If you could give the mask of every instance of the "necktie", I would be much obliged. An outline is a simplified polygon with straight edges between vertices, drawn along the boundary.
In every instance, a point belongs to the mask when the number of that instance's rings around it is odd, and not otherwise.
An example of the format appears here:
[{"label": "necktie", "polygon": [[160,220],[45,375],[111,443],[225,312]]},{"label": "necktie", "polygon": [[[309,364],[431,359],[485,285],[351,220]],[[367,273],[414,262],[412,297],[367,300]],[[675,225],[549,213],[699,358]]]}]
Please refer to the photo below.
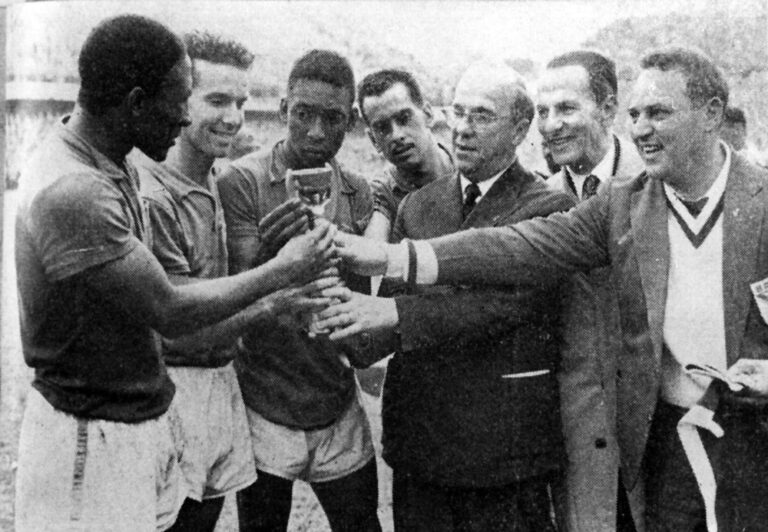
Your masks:
[{"label": "necktie", "polygon": [[462,213],[463,219],[466,219],[469,214],[473,209],[475,205],[480,194],[480,190],[476,183],[470,183],[465,190],[465,197],[462,208]]},{"label": "necktie", "polygon": [[684,200],[678,196],[678,198],[682,204],[686,207],[689,212],[693,217],[697,217],[701,212],[706,204],[708,199],[707,197],[703,197],[699,199],[694,201]]},{"label": "necktie", "polygon": [[589,174],[585,179],[583,183],[582,190],[582,199],[587,199],[595,195],[600,184],[599,179],[595,175]]}]

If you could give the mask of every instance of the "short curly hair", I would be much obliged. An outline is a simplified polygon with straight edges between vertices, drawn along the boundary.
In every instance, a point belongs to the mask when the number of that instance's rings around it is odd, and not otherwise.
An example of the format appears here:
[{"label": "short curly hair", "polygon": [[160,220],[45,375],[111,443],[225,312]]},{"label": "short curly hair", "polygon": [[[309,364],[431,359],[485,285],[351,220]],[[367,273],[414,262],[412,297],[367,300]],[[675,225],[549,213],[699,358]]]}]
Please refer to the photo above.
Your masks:
[{"label": "short curly hair", "polygon": [[667,48],[648,53],[641,61],[641,69],[655,69],[663,71],[678,71],[686,77],[686,94],[691,102],[696,106],[702,105],[713,98],[718,98],[722,102],[723,108],[727,108],[729,91],[727,83],[722,74],[713,61],[701,53],[686,48]]},{"label": "short curly hair", "polygon": [[183,39],[189,56],[193,61],[193,82],[196,86],[198,82],[194,67],[194,60],[201,60],[213,63],[230,65],[243,70],[249,69],[253,63],[255,56],[249,49],[239,42],[217,34],[213,34],[206,31],[192,31],[184,35]]},{"label": "short curly hair", "polygon": [[127,94],[136,87],[141,87],[150,97],[157,94],[170,71],[184,56],[186,52],[184,44],[181,39],[163,24],[143,16],[127,14],[105,19],[90,32],[80,52],[78,66],[81,82],[77,102],[87,111],[100,116],[107,110],[118,105]]},{"label": "short curly hair", "polygon": [[349,90],[350,98],[350,104],[354,101],[355,93],[355,80],[352,68],[348,60],[334,51],[315,49],[308,52],[298,59],[293,65],[288,78],[288,92],[292,89],[296,82],[302,79],[327,83],[335,87]]}]

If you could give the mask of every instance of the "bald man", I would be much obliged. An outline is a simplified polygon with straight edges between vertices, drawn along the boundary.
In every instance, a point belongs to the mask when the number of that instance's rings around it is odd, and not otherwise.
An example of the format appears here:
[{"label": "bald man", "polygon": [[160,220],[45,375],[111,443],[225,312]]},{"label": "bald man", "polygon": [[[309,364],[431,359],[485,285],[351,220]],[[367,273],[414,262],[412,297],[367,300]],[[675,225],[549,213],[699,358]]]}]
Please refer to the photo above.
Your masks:
[{"label": "bald man", "polygon": [[[559,474],[564,455],[555,369],[559,351],[554,332],[559,310],[557,290],[484,288],[469,284],[458,288],[442,286],[416,290],[406,286],[397,297],[381,298],[352,294],[343,305],[356,317],[370,313],[388,321],[388,332],[398,329],[383,396],[384,458],[393,469],[393,505],[395,530],[428,531],[553,530],[548,485]],[[438,179],[404,197],[394,224],[393,239],[424,239],[457,232],[468,228],[501,226],[571,207],[574,202],[562,192],[555,191],[519,164],[516,149],[525,139],[535,110],[520,75],[504,66],[483,64],[471,66],[458,83],[452,108],[453,145],[458,172]],[[384,293],[393,294],[392,286],[383,286]]]}]

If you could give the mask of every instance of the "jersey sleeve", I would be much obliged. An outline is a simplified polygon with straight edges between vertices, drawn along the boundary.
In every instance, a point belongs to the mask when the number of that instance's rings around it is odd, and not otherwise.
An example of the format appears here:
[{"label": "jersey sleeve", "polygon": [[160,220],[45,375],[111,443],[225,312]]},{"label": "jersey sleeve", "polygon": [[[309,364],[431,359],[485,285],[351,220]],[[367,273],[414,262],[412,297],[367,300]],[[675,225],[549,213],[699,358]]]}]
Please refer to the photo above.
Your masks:
[{"label": "jersey sleeve", "polygon": [[37,249],[46,275],[53,281],[59,281],[79,273],[89,268],[115,260],[130,253],[140,242],[133,231],[128,202],[116,185],[101,176],[86,172],[65,175],[36,195],[30,206],[28,224],[34,244]]}]

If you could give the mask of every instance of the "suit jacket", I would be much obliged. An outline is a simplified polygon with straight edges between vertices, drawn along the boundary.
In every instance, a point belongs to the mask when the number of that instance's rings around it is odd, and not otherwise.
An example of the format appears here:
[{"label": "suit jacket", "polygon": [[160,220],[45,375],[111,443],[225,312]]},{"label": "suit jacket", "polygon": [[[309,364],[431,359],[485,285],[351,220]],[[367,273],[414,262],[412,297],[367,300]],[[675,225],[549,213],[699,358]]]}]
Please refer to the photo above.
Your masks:
[{"label": "suit jacket", "polygon": [[[477,287],[468,284],[458,287],[428,287],[395,299],[400,319],[401,347],[390,362],[383,397],[384,457],[390,465],[428,482],[449,486],[487,486],[501,485],[560,468],[564,461],[555,370],[558,357],[556,332],[559,310],[558,293],[536,287],[523,288]],[[462,196],[458,175],[440,179],[408,195],[401,206],[394,227],[395,238],[428,238],[460,231],[467,228],[499,226],[569,208],[573,202],[516,163],[497,180],[467,218],[462,222]]]},{"label": "suit jacket", "polygon": [[[559,375],[562,420],[568,464],[566,469],[565,502],[568,530],[572,532],[615,531],[618,487],[619,453],[616,432],[616,355],[621,348],[618,302],[610,278],[610,268],[600,268],[587,273],[577,273],[570,277],[566,299],[563,303],[562,357]],[[615,137],[617,145],[614,173],[610,180],[616,182],[626,181],[635,177],[642,171],[643,165],[634,146]],[[579,201],[568,181],[564,168],[546,181],[550,186],[567,194]],[[642,520],[643,509],[641,489],[629,494],[632,509],[638,523]]]},{"label": "suit jacket", "polygon": [[[631,488],[639,476],[649,430],[660,389],[663,326],[669,261],[666,202],[662,184],[642,174],[631,181],[613,183],[570,212],[491,231],[473,231],[432,241],[439,263],[438,283],[453,283],[480,278],[489,283],[538,283],[571,272],[609,265],[617,294],[623,343],[617,359],[618,434],[623,478]],[[750,283],[768,277],[768,172],[755,167],[738,154],[733,154],[725,195],[723,227],[723,272],[726,345],[729,366],[740,358],[768,358],[768,326],[761,317],[750,291]],[[768,430],[768,416],[760,409],[747,407],[727,393],[722,393],[715,413],[726,433],[721,442],[726,449],[724,463],[714,464],[718,485],[718,517],[722,530],[762,529],[768,520]]]}]

